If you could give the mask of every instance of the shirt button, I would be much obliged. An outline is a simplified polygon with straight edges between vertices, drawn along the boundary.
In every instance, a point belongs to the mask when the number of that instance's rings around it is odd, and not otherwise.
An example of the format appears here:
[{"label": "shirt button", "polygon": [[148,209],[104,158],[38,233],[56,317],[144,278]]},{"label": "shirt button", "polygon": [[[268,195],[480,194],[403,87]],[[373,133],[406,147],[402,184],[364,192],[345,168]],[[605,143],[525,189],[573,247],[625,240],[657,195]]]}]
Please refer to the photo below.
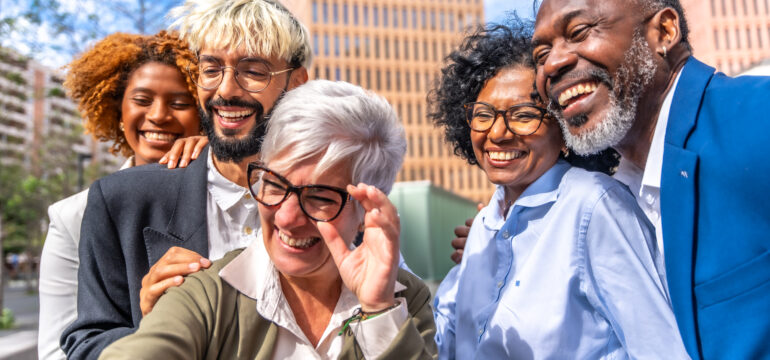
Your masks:
[{"label": "shirt button", "polygon": [[247,226],[245,226],[243,230],[245,234],[250,235],[252,232],[253,231],[251,227]]},{"label": "shirt button", "polygon": [[506,229],[503,233],[503,238],[506,238],[506,240],[509,236],[510,235],[508,231]]},{"label": "shirt button", "polygon": [[680,175],[684,178],[688,178],[688,174],[687,171],[682,170],[681,172],[680,170]]},{"label": "shirt button", "polygon": [[251,197],[250,193],[248,192],[246,192],[243,197],[245,199],[250,199]]},{"label": "shirt button", "polygon": [[655,201],[655,199],[653,195],[652,194],[648,194],[645,196],[646,202],[650,205],[652,205]]},{"label": "shirt button", "polygon": [[501,281],[497,283],[497,287],[500,288],[503,286],[503,282]]},{"label": "shirt button", "polygon": [[481,335],[483,334],[483,329],[480,328],[478,331],[478,334]]}]

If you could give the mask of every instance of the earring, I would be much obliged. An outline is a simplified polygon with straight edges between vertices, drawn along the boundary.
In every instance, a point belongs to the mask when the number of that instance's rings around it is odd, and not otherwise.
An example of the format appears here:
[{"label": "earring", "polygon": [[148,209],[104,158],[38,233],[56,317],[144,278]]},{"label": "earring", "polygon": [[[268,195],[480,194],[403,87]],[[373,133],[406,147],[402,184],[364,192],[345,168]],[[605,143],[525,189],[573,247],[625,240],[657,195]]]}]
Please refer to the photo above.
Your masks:
[{"label": "earring", "polygon": [[569,149],[565,147],[564,149],[563,147],[561,151],[562,153],[565,158],[569,156]]},{"label": "earring", "polygon": [[119,124],[119,128],[121,132],[125,132],[124,127],[124,123],[121,121]]},{"label": "earring", "polygon": [[663,58],[666,58],[667,56],[667,50],[666,46],[664,46],[662,47],[663,51]]}]

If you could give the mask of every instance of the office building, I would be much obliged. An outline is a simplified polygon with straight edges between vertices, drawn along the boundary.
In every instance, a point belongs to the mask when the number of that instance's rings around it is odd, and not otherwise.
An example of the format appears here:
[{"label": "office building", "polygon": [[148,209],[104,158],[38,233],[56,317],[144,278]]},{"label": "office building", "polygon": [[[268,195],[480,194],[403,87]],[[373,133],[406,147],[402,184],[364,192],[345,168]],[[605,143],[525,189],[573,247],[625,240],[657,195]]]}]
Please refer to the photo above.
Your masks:
[{"label": "office building", "polygon": [[482,171],[454,155],[450,146],[444,142],[442,130],[434,127],[427,117],[426,95],[436,80],[444,58],[462,40],[464,28],[483,22],[483,4],[481,0],[441,0],[419,1],[393,0],[282,0],[284,4],[310,29],[315,58],[310,73],[311,78],[347,81],[372,90],[385,97],[395,108],[406,130],[408,149],[403,168],[397,181],[429,180],[434,184],[469,199],[486,202],[494,189]]},{"label": "office building", "polygon": [[736,75],[752,67],[770,57],[770,0],[682,0],[690,29],[690,41],[694,51],[694,55],[700,60],[729,75]]}]

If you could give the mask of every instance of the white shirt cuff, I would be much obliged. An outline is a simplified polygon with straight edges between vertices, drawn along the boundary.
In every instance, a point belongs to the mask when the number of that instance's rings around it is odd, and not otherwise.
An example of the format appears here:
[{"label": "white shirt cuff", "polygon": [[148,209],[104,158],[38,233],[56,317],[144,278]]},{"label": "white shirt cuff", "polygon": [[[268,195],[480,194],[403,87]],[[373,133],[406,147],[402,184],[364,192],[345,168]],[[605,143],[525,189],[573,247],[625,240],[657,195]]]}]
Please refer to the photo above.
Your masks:
[{"label": "white shirt cuff", "polygon": [[397,298],[398,306],[376,317],[362,321],[350,323],[351,329],[359,344],[366,359],[374,359],[378,357],[388,349],[400,330],[403,324],[407,321],[408,313],[405,298]]}]

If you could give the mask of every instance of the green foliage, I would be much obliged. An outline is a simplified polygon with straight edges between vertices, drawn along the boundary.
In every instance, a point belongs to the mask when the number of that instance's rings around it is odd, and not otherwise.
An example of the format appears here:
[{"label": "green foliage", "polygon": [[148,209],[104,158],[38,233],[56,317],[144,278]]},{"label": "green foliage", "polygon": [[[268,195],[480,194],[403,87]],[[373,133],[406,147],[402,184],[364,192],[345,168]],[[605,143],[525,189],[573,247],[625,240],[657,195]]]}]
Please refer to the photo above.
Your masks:
[{"label": "green foliage", "polygon": [[7,308],[3,308],[1,313],[0,314],[0,329],[9,329],[13,328],[15,322],[15,318],[12,310],[11,310]]},{"label": "green foliage", "polygon": [[60,88],[56,87],[54,87],[49,89],[48,94],[49,97],[53,97],[66,98],[66,95],[64,90]]}]

